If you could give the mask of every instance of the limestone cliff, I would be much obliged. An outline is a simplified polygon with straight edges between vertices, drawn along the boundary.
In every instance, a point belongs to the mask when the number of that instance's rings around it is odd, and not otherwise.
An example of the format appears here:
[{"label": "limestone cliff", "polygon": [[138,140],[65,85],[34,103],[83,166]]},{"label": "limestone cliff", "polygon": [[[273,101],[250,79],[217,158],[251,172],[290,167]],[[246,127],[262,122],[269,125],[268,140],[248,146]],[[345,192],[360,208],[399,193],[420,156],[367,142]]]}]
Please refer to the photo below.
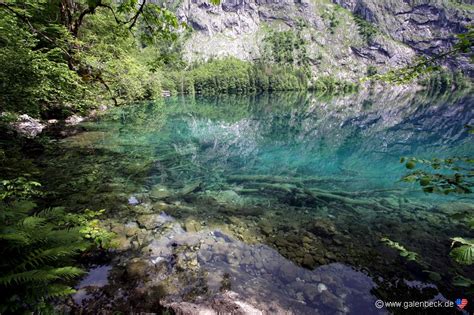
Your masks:
[{"label": "limestone cliff", "polygon": [[[437,54],[447,50],[452,46],[455,40],[454,34],[465,32],[467,26],[473,24],[474,10],[474,0],[358,0],[333,0],[333,2],[340,5],[354,13],[375,24],[386,34],[398,41],[405,43],[419,53],[430,55]],[[461,67],[467,72],[473,73],[474,69],[465,58],[460,57],[449,60],[449,64],[456,67]]]},{"label": "limestone cliff", "polygon": [[166,5],[177,13],[178,17],[192,27],[194,31],[185,44],[185,59],[190,60],[204,60],[214,57],[232,56],[245,60],[254,60],[265,57],[264,50],[265,39],[270,30],[282,31],[299,29],[305,42],[311,68],[315,77],[324,76],[332,76],[339,79],[355,80],[366,75],[370,71],[384,71],[384,69],[406,65],[418,53],[427,53],[436,52],[450,46],[453,42],[452,33],[462,31],[470,22],[469,13],[470,5],[458,4],[447,5],[443,0],[430,1],[374,0],[225,0],[218,6],[214,6],[203,0],[168,0]]}]

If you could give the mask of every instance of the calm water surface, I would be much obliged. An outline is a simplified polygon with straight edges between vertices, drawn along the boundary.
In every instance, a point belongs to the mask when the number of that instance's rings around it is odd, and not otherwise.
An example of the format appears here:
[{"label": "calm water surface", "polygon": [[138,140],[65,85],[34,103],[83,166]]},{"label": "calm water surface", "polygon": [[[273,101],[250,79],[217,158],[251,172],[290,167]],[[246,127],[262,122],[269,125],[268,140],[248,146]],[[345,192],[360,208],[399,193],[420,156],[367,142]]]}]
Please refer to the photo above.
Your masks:
[{"label": "calm water surface", "polygon": [[[204,98],[177,97],[154,103],[137,104],[113,110],[96,120],[82,125],[85,131],[61,141],[62,151],[53,152],[55,165],[47,165],[48,185],[58,191],[53,200],[77,208],[107,209],[106,223],[119,235],[119,249],[106,271],[110,283],[91,289],[93,293],[76,299],[90,310],[127,308],[134,311],[157,311],[163,305],[183,310],[191,306],[229,311],[230,304],[251,314],[256,308],[272,314],[376,314],[401,311],[375,308],[374,301],[453,300],[459,297],[474,298],[467,288],[452,286],[453,278],[458,275],[473,278],[474,269],[456,264],[449,257],[451,236],[473,237],[464,214],[474,211],[472,196],[460,195],[442,196],[422,193],[417,185],[399,181],[408,170],[399,162],[402,156],[426,158],[474,155],[474,140],[463,125],[474,124],[474,99],[473,95],[430,96],[391,91],[326,99],[312,95],[282,94]],[[418,261],[408,261],[380,240],[385,237],[418,254]],[[454,313],[452,307],[438,312]]]}]

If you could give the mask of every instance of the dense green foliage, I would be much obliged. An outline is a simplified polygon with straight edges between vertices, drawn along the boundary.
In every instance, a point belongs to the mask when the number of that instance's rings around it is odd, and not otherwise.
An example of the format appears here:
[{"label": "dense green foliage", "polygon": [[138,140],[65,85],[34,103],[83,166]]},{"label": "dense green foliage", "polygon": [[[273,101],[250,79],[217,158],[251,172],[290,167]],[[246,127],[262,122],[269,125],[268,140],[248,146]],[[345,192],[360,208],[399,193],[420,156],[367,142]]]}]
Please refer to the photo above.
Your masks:
[{"label": "dense green foliage", "polygon": [[[76,72],[69,69],[63,57],[64,51],[59,47],[44,47],[45,43],[26,28],[23,21],[0,9],[0,85],[2,89],[0,96],[0,107],[6,110],[31,114],[36,116],[52,107],[65,107],[71,104],[73,110],[80,106],[85,86]],[[58,31],[58,41],[63,40],[64,36]]]},{"label": "dense green foliage", "polygon": [[[316,90],[326,94],[334,94],[351,92],[357,90],[357,85],[349,82],[340,81],[330,77],[321,77],[315,80],[311,76],[306,42],[303,37],[302,32],[303,25],[298,25],[297,30],[278,31],[268,30],[263,42],[262,51],[262,57],[254,62],[243,61],[232,57],[227,57],[219,60],[213,59],[204,62],[191,65],[188,70],[181,70],[177,67],[172,67],[173,71],[165,73],[162,82],[163,88],[174,93],[178,92],[191,94],[214,95],[221,93],[250,93],[268,91],[285,91]],[[183,61],[179,58],[180,54],[178,46],[169,54],[173,58],[161,57],[171,64],[178,63],[182,65]]]},{"label": "dense green foliage", "polygon": [[269,30],[268,33],[264,39],[264,50],[262,58],[267,63],[272,63],[282,65],[293,65],[297,67],[304,67],[308,65],[308,60],[307,43],[301,34],[302,26],[298,26],[296,32],[291,30],[283,31],[277,31]]},{"label": "dense green foliage", "polygon": [[472,84],[469,78],[465,76],[459,71],[448,71],[441,69],[432,73],[427,77],[420,81],[420,84],[424,86],[428,92],[432,95],[439,95],[447,93],[450,93],[455,90],[458,91],[467,90],[471,88]]},{"label": "dense green foliage", "polygon": [[287,91],[316,90],[322,93],[329,94],[348,93],[356,90],[358,85],[348,82],[340,81],[330,77],[311,78],[307,48],[307,44],[302,35],[304,24],[298,23],[295,31],[291,30],[279,31],[267,30],[262,46],[262,57],[254,62],[243,61],[232,57],[223,58],[218,60],[214,59],[190,65],[188,69],[182,70],[184,63],[181,57],[180,44],[176,45],[168,51],[162,48],[160,60],[169,64],[172,71],[163,73],[162,88],[173,93],[180,93],[208,95],[214,95],[222,93],[251,93],[267,91]]},{"label": "dense green foliage", "polygon": [[169,11],[152,2],[131,0],[113,1],[101,0],[89,1],[81,0],[27,1],[11,0],[0,5],[0,84],[3,92],[0,96],[0,106],[8,112],[27,113],[33,116],[47,118],[61,118],[76,112],[85,112],[99,105],[112,102],[116,105],[138,100],[154,99],[160,96],[162,89],[174,92],[207,94],[314,89],[327,93],[347,92],[354,89],[353,85],[327,78],[321,78],[311,83],[306,40],[302,37],[303,23],[294,30],[278,31],[268,30],[263,43],[264,52],[261,60],[254,63],[240,61],[232,58],[210,61],[194,65],[187,65],[183,59],[182,44],[188,32],[178,37],[175,31],[180,28],[185,29]]},{"label": "dense green foliage", "polygon": [[307,79],[304,73],[301,73],[299,69],[275,65],[265,65],[253,64],[233,58],[228,58],[221,60],[214,60],[198,66],[190,72],[194,81],[194,88],[197,93],[210,95],[208,94],[239,92],[268,91],[298,90],[306,88]]},{"label": "dense green foliage", "polygon": [[15,151],[5,153],[5,146],[1,143],[0,169],[3,177],[0,182],[0,312],[5,313],[43,312],[52,310],[49,302],[58,298],[64,297],[74,292],[72,287],[74,279],[83,274],[76,260],[79,254],[92,250],[102,250],[111,246],[114,235],[103,228],[97,218],[104,212],[87,210],[83,213],[67,213],[63,207],[45,208],[37,205],[36,199],[40,201],[43,196],[42,186],[32,179],[33,175],[25,173],[23,176],[11,178],[12,174],[18,174],[18,168],[34,170],[27,160],[17,161]]},{"label": "dense green foliage", "polygon": [[13,180],[3,180],[0,187],[0,206],[2,210],[0,214],[0,241],[1,245],[0,266],[0,312],[44,311],[49,300],[71,294],[74,290],[68,285],[71,279],[75,278],[82,274],[82,270],[76,267],[73,260],[74,256],[88,247],[80,232],[80,226],[66,219],[63,209],[59,208],[39,211],[35,209],[37,205],[29,199],[33,195],[38,194],[39,183],[21,177]]},{"label": "dense green foliage", "polygon": [[268,91],[286,91],[315,90],[327,94],[349,93],[357,90],[357,85],[349,82],[339,81],[331,77],[322,77],[313,82],[306,67],[299,67],[285,64],[269,63],[253,63],[244,61],[231,57],[217,60],[211,60],[207,62],[195,65],[193,69],[186,71],[173,71],[166,74],[162,81],[163,88],[174,93],[178,92],[191,94],[214,95],[222,93],[250,93]]},{"label": "dense green foliage", "polygon": [[148,49],[143,46],[152,47],[160,39],[169,40],[177,36],[174,31],[181,27],[173,14],[156,4],[145,1],[139,3],[135,0],[112,1],[58,0],[47,1],[19,0],[13,0],[0,3],[0,84],[2,91],[0,98],[0,106],[8,111],[46,117],[67,115],[73,112],[84,111],[111,100],[116,104],[143,99],[155,98],[161,94],[159,75],[153,65],[155,56],[143,53]]}]

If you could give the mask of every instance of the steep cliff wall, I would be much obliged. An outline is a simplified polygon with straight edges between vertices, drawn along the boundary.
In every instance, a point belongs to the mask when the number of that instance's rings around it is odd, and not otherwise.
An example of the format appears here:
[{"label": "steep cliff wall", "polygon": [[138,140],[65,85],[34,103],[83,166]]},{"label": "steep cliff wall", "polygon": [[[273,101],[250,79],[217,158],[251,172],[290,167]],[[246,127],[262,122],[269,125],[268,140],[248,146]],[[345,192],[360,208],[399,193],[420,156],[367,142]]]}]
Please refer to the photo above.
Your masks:
[{"label": "steep cliff wall", "polygon": [[[188,23],[195,30],[185,45],[185,59],[190,60],[205,60],[215,57],[233,56],[245,60],[254,60],[267,57],[265,53],[265,39],[271,31],[299,30],[305,42],[308,57],[314,77],[332,76],[338,79],[353,80],[364,76],[371,71],[382,72],[386,69],[406,65],[416,54],[431,55],[449,49],[455,40],[454,34],[464,31],[474,15],[472,0],[227,0],[223,0],[220,5],[214,6],[205,0],[167,0],[166,5],[176,11],[180,19]],[[474,71],[465,58],[461,57],[448,61],[449,65],[462,68],[472,75]]]},{"label": "steep cliff wall", "polygon": [[374,31],[367,35],[363,29],[372,27],[359,22],[351,12],[327,0],[225,0],[218,6],[214,6],[203,0],[185,0],[179,3],[171,1],[166,4],[175,10],[181,20],[186,22],[195,30],[185,45],[185,57],[189,60],[204,60],[214,57],[233,56],[245,60],[253,60],[265,57],[264,50],[264,40],[270,31],[299,30],[305,42],[308,57],[314,77],[331,76],[341,79],[354,80],[363,76],[372,68],[382,69],[404,65],[411,60],[415,54],[413,49],[394,40],[381,32]]},{"label": "steep cliff wall", "polygon": [[[445,51],[451,47],[455,40],[454,34],[464,32],[467,26],[473,24],[474,12],[474,0],[468,0],[347,0],[333,0],[334,3],[338,4],[369,21],[374,23],[385,33],[395,40],[405,43],[419,53],[431,55]],[[474,69],[465,58],[459,57],[455,59],[450,59],[448,63],[453,66],[462,68],[474,75]]]}]

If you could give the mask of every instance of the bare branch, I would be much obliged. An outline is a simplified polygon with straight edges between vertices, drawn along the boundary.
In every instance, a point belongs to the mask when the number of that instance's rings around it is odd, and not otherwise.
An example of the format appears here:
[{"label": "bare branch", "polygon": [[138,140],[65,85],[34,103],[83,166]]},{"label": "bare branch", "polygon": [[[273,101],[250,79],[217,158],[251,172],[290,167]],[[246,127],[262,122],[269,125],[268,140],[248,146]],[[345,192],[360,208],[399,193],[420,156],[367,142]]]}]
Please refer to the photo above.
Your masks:
[{"label": "bare branch", "polygon": [[129,26],[129,30],[133,29],[141,13],[142,15],[144,8],[147,1],[148,0],[143,0],[143,1],[140,6],[136,13],[127,23],[132,22]]}]

